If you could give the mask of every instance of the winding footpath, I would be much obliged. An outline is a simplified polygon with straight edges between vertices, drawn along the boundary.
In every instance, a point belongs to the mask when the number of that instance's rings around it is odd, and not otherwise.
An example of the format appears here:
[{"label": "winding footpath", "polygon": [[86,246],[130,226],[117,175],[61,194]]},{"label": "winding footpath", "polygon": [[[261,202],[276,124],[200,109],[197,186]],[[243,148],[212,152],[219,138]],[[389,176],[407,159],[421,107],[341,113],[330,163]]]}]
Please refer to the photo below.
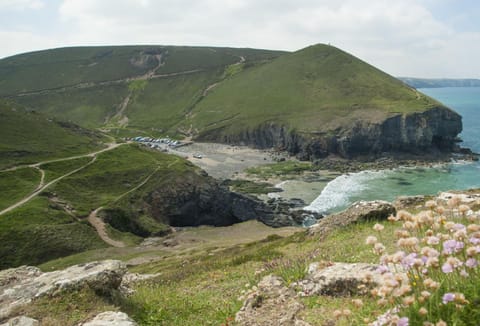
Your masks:
[{"label": "winding footpath", "polygon": [[[80,155],[73,156],[65,158],[46,161],[41,162],[29,165],[25,165],[13,167],[9,169],[4,170],[1,172],[13,171],[22,168],[35,168],[39,170],[41,174],[41,179],[39,184],[36,189],[29,195],[25,197],[8,207],[0,211],[0,216],[5,214],[10,211],[23,205],[38,195],[53,184],[81,170],[94,163],[97,157],[97,155],[107,151],[109,151],[124,144],[111,143],[105,148],[91,153]],[[86,164],[55,179],[51,181],[44,185],[45,172],[39,167],[42,165],[48,163],[58,162],[72,160],[91,156],[92,160]]]},{"label": "winding footpath", "polygon": [[100,218],[97,215],[98,212],[103,209],[103,207],[99,207],[91,212],[88,217],[88,220],[91,225],[96,229],[97,233],[102,240],[106,243],[114,247],[121,248],[126,247],[126,244],[124,242],[115,240],[111,238],[110,237],[107,232],[105,222]]}]

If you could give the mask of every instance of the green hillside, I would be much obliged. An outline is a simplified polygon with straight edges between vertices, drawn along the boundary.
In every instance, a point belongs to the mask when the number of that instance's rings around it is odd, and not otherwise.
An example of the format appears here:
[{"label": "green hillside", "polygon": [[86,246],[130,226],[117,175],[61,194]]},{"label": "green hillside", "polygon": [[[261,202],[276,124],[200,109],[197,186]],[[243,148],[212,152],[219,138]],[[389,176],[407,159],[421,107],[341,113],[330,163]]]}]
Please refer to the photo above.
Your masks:
[{"label": "green hillside", "polygon": [[0,94],[30,109],[34,109],[65,121],[70,121],[87,128],[106,128],[120,136],[140,134],[153,135],[189,135],[218,140],[272,122],[301,133],[325,133],[343,128],[360,119],[379,122],[396,113],[421,112],[440,104],[357,58],[330,45],[315,45],[293,53],[262,50],[201,47],[149,46],[63,48],[24,54],[0,60]]},{"label": "green hillside", "polygon": [[328,45],[315,45],[294,53],[283,55],[270,63],[243,72],[232,77],[219,85],[193,110],[191,118],[187,123],[191,123],[203,134],[216,130],[220,134],[231,134],[269,122],[273,122],[306,132],[320,132],[333,130],[361,117],[374,121],[381,120],[393,113],[407,113],[425,110],[440,104],[405,85],[401,82],[347,53]]},{"label": "green hillside", "polygon": [[155,133],[177,132],[176,127],[201,97],[206,88],[232,73],[231,67],[240,62],[239,67],[256,66],[284,53],[279,51],[244,49],[200,47],[153,46],[121,46],[117,47],[79,47],[56,49],[24,54],[0,60],[0,95],[28,107],[66,121],[70,121],[87,128],[107,127],[114,129],[118,127],[131,129],[133,134],[138,133],[138,129]]},{"label": "green hillside", "polygon": [[[187,161],[179,157],[145,149],[138,146],[125,144],[106,152],[97,155],[95,161],[92,157],[47,163],[38,167],[46,173],[46,180],[51,181],[77,169],[81,168],[78,172],[59,180],[30,201],[15,209],[0,216],[0,240],[2,244],[0,251],[1,260],[0,269],[23,264],[38,264],[56,258],[96,248],[103,248],[107,246],[99,237],[86,218],[92,210],[103,207],[125,213],[121,216],[115,216],[111,223],[116,225],[123,232],[110,228],[113,236],[126,240],[136,238],[132,233],[140,233],[146,236],[155,233],[164,233],[169,230],[163,223],[156,221],[145,212],[141,213],[143,198],[155,188],[163,187],[166,182],[171,187],[180,179],[186,175],[197,173],[198,169]],[[26,167],[13,171],[0,173],[0,210],[13,204],[33,191],[36,187],[40,178],[38,171]],[[115,218],[122,219],[119,223]]]},{"label": "green hillside", "polygon": [[89,152],[103,147],[102,142],[105,139],[98,133],[81,128],[71,123],[57,121],[42,114],[33,111],[29,111],[17,105],[0,101],[0,169],[10,166],[18,164],[34,163],[43,160],[64,157]]}]

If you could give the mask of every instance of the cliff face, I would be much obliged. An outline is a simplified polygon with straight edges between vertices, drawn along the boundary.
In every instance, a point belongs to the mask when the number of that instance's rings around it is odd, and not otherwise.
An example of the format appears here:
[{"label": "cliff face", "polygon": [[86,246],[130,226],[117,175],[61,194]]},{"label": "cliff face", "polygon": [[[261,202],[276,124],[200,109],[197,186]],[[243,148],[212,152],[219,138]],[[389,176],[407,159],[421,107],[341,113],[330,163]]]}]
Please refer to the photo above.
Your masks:
[{"label": "cliff face", "polygon": [[267,148],[276,147],[284,149],[293,154],[305,159],[313,159],[322,158],[330,154],[336,154],[346,158],[354,158],[361,155],[374,157],[385,152],[402,152],[416,154],[420,154],[430,151],[450,152],[454,150],[456,137],[462,130],[461,116],[448,108],[438,107],[420,113],[402,114],[394,115],[380,122],[369,121],[368,117],[356,121],[347,127],[342,127],[328,133],[299,133],[286,127],[275,124],[265,124],[253,130],[247,130],[235,135],[217,137],[216,133],[211,133],[198,137],[204,140],[217,141],[240,145],[248,145],[260,148]]},{"label": "cliff face", "polygon": [[144,199],[145,203],[145,207],[150,213],[152,217],[169,225],[174,226],[192,226],[205,225],[224,226],[252,219],[257,219],[263,222],[272,212],[262,203],[252,198],[231,192],[224,186],[214,179],[205,175],[191,174],[178,181],[168,187],[157,188]]}]

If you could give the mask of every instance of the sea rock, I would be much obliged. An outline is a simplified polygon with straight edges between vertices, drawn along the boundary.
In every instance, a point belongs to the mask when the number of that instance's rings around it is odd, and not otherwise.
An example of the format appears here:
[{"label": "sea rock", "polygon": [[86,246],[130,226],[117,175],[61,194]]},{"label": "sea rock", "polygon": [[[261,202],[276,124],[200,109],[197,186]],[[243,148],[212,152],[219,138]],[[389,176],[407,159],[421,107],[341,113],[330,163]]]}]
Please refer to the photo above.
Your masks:
[{"label": "sea rock", "polygon": [[1,324],[0,326],[39,326],[40,324],[38,320],[30,318],[31,317],[22,316],[18,316],[20,317],[15,317],[10,319],[5,323]]},{"label": "sea rock", "polygon": [[321,268],[319,263],[311,263],[308,268],[308,273],[306,278],[296,284],[301,288],[300,295],[303,296],[317,295],[344,296],[363,295],[368,293],[368,291],[382,283],[381,275],[377,270],[378,266],[364,263],[333,263],[325,268]]},{"label": "sea rock", "polygon": [[235,322],[240,325],[251,326],[308,326],[309,324],[299,319],[296,315],[303,309],[303,305],[296,299],[296,293],[291,288],[287,288],[283,283],[282,279],[278,276],[268,275],[263,278],[258,284],[247,296],[242,307],[235,317]]},{"label": "sea rock", "polygon": [[81,326],[137,326],[138,324],[134,321],[126,314],[122,312],[107,311],[99,314],[92,319],[92,320],[82,324]]},{"label": "sea rock", "polygon": [[308,230],[309,235],[318,235],[323,236],[335,228],[343,227],[353,223],[370,220],[382,220],[386,219],[391,215],[396,213],[396,210],[394,206],[388,202],[384,201],[360,201],[354,203],[347,209],[339,213],[329,215],[320,220],[317,224],[312,225]]},{"label": "sea rock", "polygon": [[[4,281],[0,287],[0,319],[7,318],[17,308],[29,303],[34,299],[48,295],[54,295],[65,291],[69,291],[81,288],[87,286],[100,293],[106,294],[113,290],[118,288],[126,271],[126,267],[121,261],[111,260],[106,260],[77,265],[68,268],[64,270],[44,273],[40,273],[34,268],[21,267],[17,269],[11,269],[0,272],[0,279],[5,280],[11,280],[7,282]],[[31,270],[31,276],[25,276],[27,270]],[[11,277],[16,274],[16,270],[18,270],[18,278]]]}]

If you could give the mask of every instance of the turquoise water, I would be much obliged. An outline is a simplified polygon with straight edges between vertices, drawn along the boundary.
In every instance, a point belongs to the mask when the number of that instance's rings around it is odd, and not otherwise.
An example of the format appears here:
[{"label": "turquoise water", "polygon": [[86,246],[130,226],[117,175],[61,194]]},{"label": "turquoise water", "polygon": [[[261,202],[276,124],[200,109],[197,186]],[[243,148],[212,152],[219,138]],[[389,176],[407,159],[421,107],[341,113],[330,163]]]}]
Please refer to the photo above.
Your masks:
[{"label": "turquoise water", "polygon": [[[459,190],[480,187],[480,162],[472,163],[457,163],[438,166],[431,168],[408,168],[380,171],[365,171],[341,176],[333,180],[323,189],[321,193],[306,209],[325,213],[338,211],[347,207],[354,202],[360,200],[374,200],[378,199],[390,201],[401,195],[435,194],[440,191],[453,190]],[[461,114],[463,118],[463,131],[460,136],[464,141],[462,146],[471,148],[474,152],[480,152],[480,88],[455,88],[419,89],[424,93],[438,100]]]}]

